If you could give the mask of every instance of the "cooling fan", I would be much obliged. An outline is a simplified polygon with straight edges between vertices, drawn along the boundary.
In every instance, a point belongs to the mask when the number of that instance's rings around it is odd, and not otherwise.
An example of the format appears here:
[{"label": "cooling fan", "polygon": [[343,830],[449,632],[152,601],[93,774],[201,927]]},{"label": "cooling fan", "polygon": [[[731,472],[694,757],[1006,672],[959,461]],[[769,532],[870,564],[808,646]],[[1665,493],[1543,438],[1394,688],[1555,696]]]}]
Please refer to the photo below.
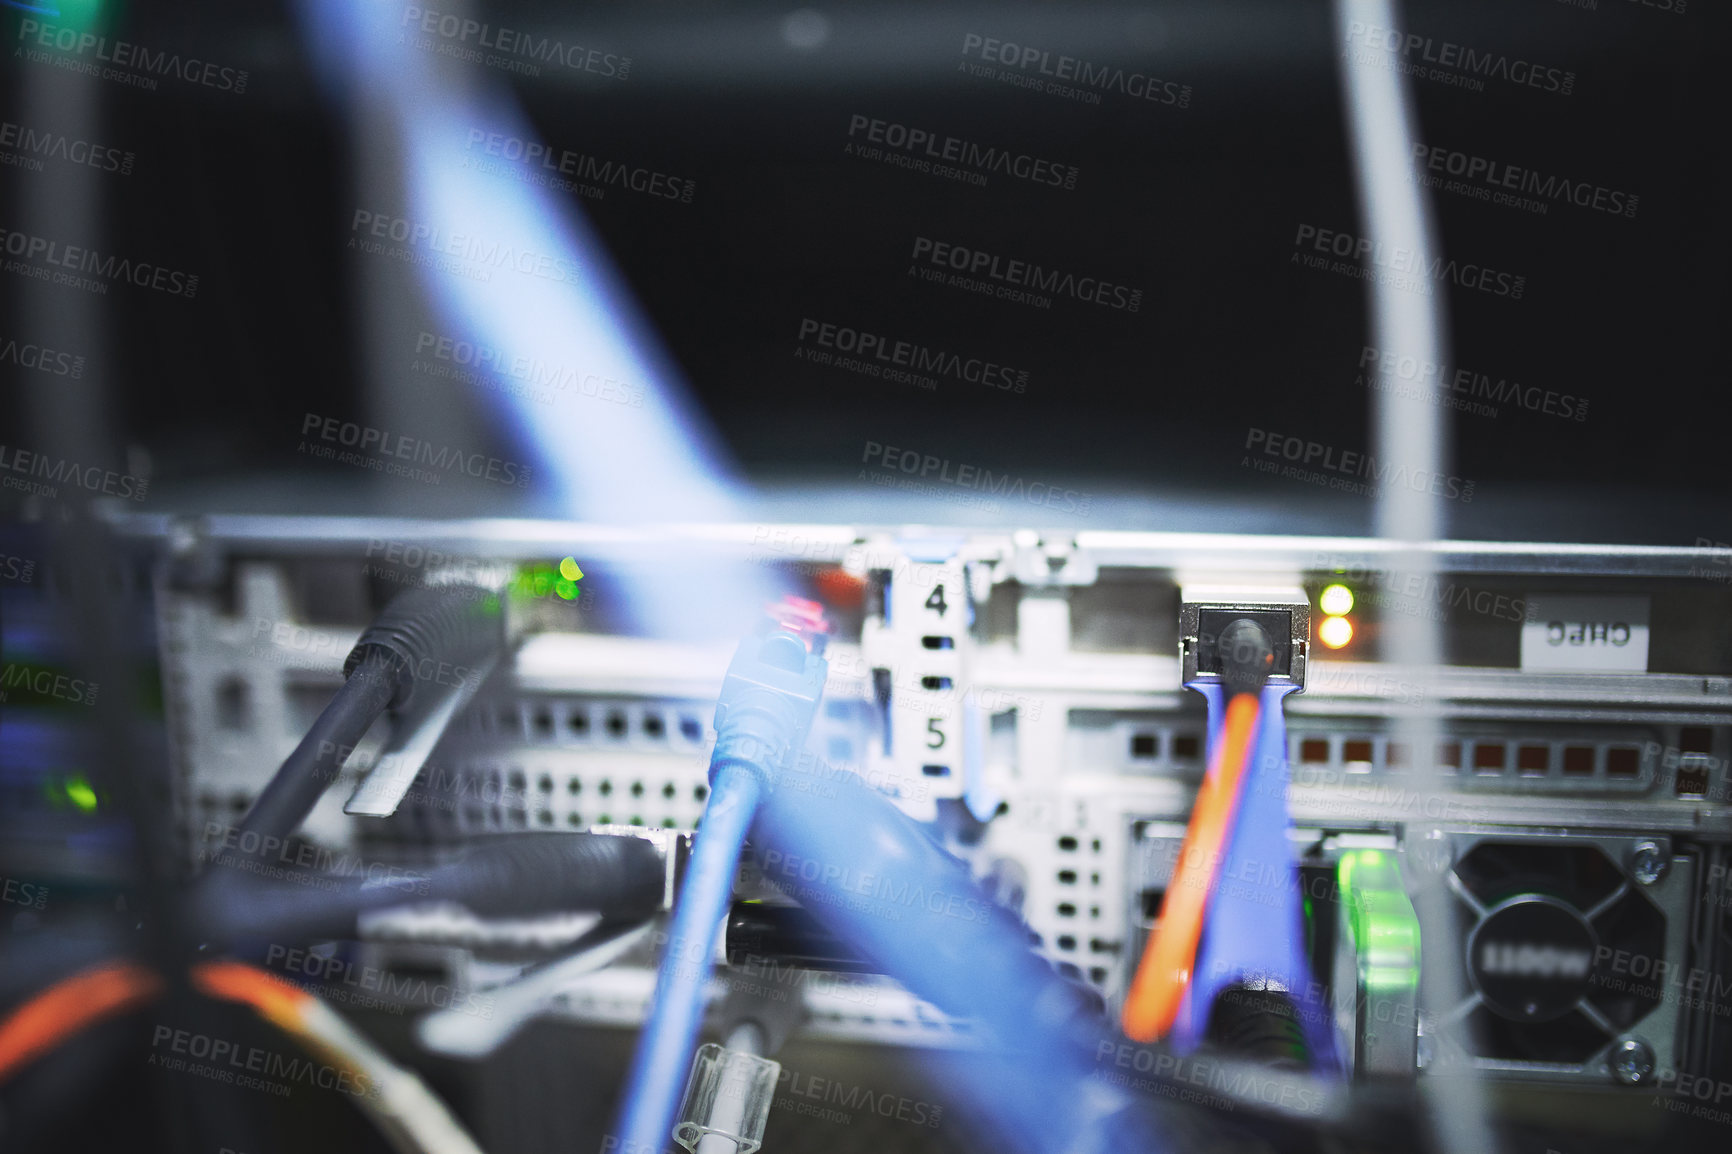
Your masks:
[{"label": "cooling fan", "polygon": [[1443,879],[1454,895],[1466,976],[1464,1001],[1438,1017],[1452,1057],[1485,1069],[1573,1078],[1637,1080],[1611,1060],[1615,1050],[1645,1055],[1649,1069],[1671,1065],[1684,969],[1682,962],[1694,861],[1673,854],[1664,840],[1456,834],[1454,863]]}]

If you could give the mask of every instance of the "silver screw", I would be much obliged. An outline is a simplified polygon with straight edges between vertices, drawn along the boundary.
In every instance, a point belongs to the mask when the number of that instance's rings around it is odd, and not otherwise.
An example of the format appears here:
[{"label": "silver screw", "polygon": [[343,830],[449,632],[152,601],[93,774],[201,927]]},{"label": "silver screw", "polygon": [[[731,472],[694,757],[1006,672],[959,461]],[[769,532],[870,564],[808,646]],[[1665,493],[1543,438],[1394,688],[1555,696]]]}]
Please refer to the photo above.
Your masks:
[{"label": "silver screw", "polygon": [[1636,881],[1643,885],[1653,885],[1664,877],[1668,871],[1670,863],[1666,854],[1658,843],[1651,841],[1644,841],[1637,844],[1631,853],[1630,866],[1632,874]]},{"label": "silver screw", "polygon": [[1616,1043],[1608,1066],[1618,1081],[1627,1085],[1637,1085],[1646,1081],[1653,1073],[1655,1065],[1654,1053],[1649,1045],[1639,1038],[1627,1036]]}]

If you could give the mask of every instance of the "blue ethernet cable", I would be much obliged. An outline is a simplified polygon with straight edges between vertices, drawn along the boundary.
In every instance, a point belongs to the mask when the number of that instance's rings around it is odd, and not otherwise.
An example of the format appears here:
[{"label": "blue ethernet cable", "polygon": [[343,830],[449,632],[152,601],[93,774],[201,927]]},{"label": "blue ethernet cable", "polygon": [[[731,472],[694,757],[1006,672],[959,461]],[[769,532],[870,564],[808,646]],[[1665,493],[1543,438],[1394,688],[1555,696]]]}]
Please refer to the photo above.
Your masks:
[{"label": "blue ethernet cable", "polygon": [[717,746],[711,762],[712,799],[681,894],[650,1014],[634,1058],[620,1119],[603,1150],[611,1154],[660,1154],[667,1147],[701,1019],[703,988],[748,818],[755,857],[763,874],[911,991],[954,1017],[972,1020],[993,1046],[992,1061],[961,1069],[956,1087],[998,1131],[1001,1149],[1099,1154],[1130,1149],[1157,1154],[1172,1147],[1125,1091],[1105,1078],[1099,1014],[1087,996],[1029,949],[1028,928],[976,885],[967,865],[949,853],[883,795],[852,773],[807,772],[793,758],[815,711],[827,666],[790,633],[742,644],[728,672],[717,713]]},{"label": "blue ethernet cable", "polygon": [[[1289,841],[1287,734],[1282,701],[1296,686],[1274,683],[1261,686],[1256,735],[1240,790],[1239,806],[1212,892],[1191,980],[1173,1028],[1172,1045],[1180,1053],[1189,1053],[1201,1044],[1215,1000],[1225,989],[1240,983],[1259,984],[1287,992],[1316,1071],[1336,1069],[1331,1006],[1321,999],[1307,959],[1300,884]],[[1226,709],[1226,687],[1218,681],[1194,681],[1187,685],[1207,701],[1211,756]]]},{"label": "blue ethernet cable", "polygon": [[979,1116],[1001,1127],[995,1144],[1006,1150],[1082,1152],[1133,1149],[1151,1154],[1169,1148],[1147,1126],[1127,1117],[1130,1097],[1101,1075],[1115,1072],[1093,1045],[1102,1035],[1096,1009],[1085,994],[1029,949],[1029,930],[1019,918],[998,906],[974,880],[967,865],[944,849],[887,798],[853,773],[826,773],[809,781],[789,772],[764,791],[753,830],[753,851],[766,878],[917,996],[956,1018],[970,1020],[1000,1059],[990,1066],[958,1068],[955,1088],[966,1095]]},{"label": "blue ethernet cable", "polygon": [[794,633],[778,631],[743,641],[728,669],[715,716],[717,739],[710,766],[711,794],[677,903],[661,962],[652,1004],[629,1072],[620,1116],[603,1150],[629,1154],[659,1154],[667,1147],[703,1017],[705,989],[746,835],[767,785],[805,741],[827,676],[827,662]]}]

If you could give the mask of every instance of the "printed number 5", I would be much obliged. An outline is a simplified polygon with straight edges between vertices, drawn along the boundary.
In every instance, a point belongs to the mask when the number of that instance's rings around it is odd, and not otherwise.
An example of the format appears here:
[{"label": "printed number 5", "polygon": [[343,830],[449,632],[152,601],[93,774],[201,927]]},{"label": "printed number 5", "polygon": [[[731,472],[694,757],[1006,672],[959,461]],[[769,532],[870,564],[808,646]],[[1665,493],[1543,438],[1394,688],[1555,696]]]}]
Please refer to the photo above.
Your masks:
[{"label": "printed number 5", "polygon": [[946,737],[940,726],[940,719],[936,717],[929,717],[927,729],[927,749],[939,749],[945,745]]}]

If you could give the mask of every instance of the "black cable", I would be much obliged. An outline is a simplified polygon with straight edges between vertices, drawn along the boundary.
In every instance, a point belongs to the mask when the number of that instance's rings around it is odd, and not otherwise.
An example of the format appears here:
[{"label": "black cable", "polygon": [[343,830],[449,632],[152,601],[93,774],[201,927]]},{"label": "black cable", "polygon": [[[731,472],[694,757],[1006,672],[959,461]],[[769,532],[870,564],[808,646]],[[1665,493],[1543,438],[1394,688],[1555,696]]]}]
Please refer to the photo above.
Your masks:
[{"label": "black cable", "polygon": [[754,959],[773,959],[777,964],[838,973],[875,973],[878,969],[845,939],[834,934],[801,906],[736,901],[731,908],[725,931],[726,958],[733,965],[751,964]]},{"label": "black cable", "polygon": [[449,683],[478,667],[489,654],[503,647],[503,616],[496,595],[471,584],[412,588],[393,599],[360,638],[345,662],[345,683],[267,785],[239,825],[240,834],[254,844],[286,838],[304,821],[367,730],[387,708],[404,709],[416,696],[421,682]]},{"label": "black cable", "polygon": [[1295,1004],[1285,992],[1275,989],[1257,988],[1241,984],[1228,987],[1217,996],[1205,1032],[1205,1041],[1228,1054],[1275,1067],[1299,1071],[1311,1069],[1312,1060]]},{"label": "black cable", "polygon": [[1222,679],[1231,695],[1246,693],[1259,694],[1272,672],[1275,661],[1274,644],[1264,627],[1252,618],[1237,618],[1222,629],[1218,642],[1218,660]]},{"label": "black cable", "polygon": [[[387,709],[396,693],[396,682],[382,663],[367,662],[349,677],[263,790],[240,824],[240,835],[257,834],[259,843],[266,839],[283,839],[301,825],[330,783],[337,779],[344,761],[376,719]],[[245,844],[258,844],[250,839]]]},{"label": "black cable", "polygon": [[452,902],[486,917],[532,916],[561,911],[599,912],[609,919],[641,920],[655,915],[665,896],[665,862],[656,847],[644,838],[583,833],[521,833],[480,843],[455,860],[424,871],[370,879],[309,871],[270,881],[233,875],[227,885],[210,890],[203,913],[205,929],[212,938],[267,937],[276,942],[356,938],[358,916],[371,911],[414,904]]}]

